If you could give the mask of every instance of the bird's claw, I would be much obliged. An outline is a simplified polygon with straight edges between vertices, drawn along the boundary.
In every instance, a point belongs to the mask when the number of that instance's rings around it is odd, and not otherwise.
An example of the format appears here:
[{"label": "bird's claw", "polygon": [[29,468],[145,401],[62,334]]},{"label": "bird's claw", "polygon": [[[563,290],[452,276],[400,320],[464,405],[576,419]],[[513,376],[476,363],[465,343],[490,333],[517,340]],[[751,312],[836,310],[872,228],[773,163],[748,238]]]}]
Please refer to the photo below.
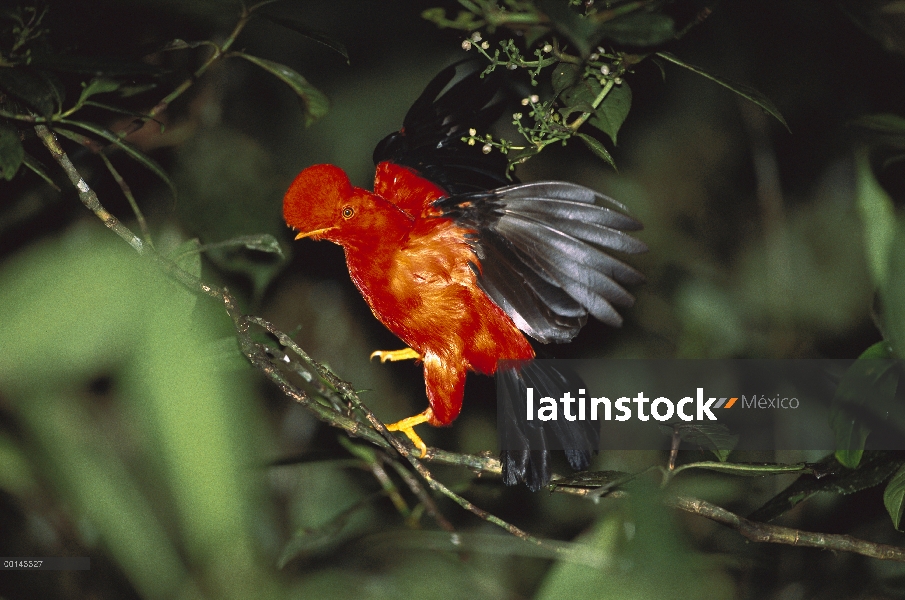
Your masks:
[{"label": "bird's claw", "polygon": [[406,435],[420,452],[419,458],[424,458],[428,451],[427,446],[414,430],[413,427],[426,422],[433,416],[431,407],[417,415],[399,421],[395,423],[386,425],[387,430],[392,431],[400,431]]},{"label": "bird's claw", "polygon": [[412,359],[419,360],[422,358],[420,354],[411,348],[407,348],[400,350],[394,350],[390,351],[378,350],[371,353],[369,359],[379,358],[381,363],[384,363],[388,361],[392,362]]}]

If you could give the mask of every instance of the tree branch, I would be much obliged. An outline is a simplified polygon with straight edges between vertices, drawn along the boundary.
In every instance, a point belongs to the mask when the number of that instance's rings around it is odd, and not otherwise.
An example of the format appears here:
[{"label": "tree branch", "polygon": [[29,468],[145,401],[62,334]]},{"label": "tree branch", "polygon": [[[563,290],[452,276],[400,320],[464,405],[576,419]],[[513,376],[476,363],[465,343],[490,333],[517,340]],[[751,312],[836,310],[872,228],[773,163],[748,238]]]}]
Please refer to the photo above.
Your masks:
[{"label": "tree branch", "polygon": [[671,506],[690,513],[699,515],[734,529],[746,538],[754,542],[773,543],[855,553],[878,559],[905,562],[905,548],[866,541],[847,535],[809,532],[787,527],[752,521],[703,500],[682,496],[678,496],[668,501]]},{"label": "tree branch", "polygon": [[35,128],[37,135],[48,149],[53,157],[61,166],[71,182],[78,191],[79,197],[83,204],[98,216],[104,224],[128,243],[140,254],[144,254],[146,250],[145,244],[128,228],[102,206],[95,193],[87,184],[78,172],[60,145],[54,134],[43,124],[36,124]]},{"label": "tree branch", "polygon": [[[664,500],[665,505],[706,518],[736,530],[743,536],[753,542],[781,544],[835,551],[850,552],[877,559],[905,562],[905,548],[863,540],[848,535],[811,532],[749,520],[718,506],[701,499],[684,496],[676,496]],[[593,497],[593,490],[589,488],[567,487],[558,487],[554,491],[587,497]],[[626,492],[619,490],[607,493],[606,497],[627,497]]]}]

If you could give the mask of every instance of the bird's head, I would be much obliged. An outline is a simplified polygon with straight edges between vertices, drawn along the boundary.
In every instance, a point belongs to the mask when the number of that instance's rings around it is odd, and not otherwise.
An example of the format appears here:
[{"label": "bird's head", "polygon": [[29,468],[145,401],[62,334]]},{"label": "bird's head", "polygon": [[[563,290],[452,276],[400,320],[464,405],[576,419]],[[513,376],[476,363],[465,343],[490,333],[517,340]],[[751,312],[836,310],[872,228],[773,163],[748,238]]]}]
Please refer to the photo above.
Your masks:
[{"label": "bird's head", "polygon": [[341,169],[332,165],[323,164],[307,168],[298,175],[289,188],[284,198],[283,212],[286,223],[299,232],[295,239],[310,237],[315,240],[325,239],[341,245],[348,246],[367,233],[378,210],[374,202],[374,196],[365,190],[352,186],[348,177]]}]

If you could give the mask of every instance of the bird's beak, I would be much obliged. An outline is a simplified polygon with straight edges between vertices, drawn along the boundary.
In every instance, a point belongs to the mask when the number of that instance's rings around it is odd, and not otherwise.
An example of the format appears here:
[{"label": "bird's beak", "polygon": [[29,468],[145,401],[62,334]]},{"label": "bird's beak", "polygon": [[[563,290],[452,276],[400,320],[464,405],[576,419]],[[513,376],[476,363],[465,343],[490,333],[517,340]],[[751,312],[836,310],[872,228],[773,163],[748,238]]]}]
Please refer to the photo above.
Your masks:
[{"label": "bird's beak", "polygon": [[294,239],[299,240],[308,237],[316,236],[337,228],[336,226],[333,226],[312,231],[299,233]]}]

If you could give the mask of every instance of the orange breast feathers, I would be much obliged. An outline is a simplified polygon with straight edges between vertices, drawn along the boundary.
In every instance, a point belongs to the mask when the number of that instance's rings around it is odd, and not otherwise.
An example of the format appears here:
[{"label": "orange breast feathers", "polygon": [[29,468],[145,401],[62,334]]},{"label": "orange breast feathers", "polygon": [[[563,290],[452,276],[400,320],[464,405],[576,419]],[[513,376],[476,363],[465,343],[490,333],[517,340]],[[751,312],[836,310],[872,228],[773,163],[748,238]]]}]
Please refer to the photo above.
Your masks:
[{"label": "orange breast feathers", "polygon": [[423,358],[426,390],[433,413],[430,423],[436,426],[449,425],[461,411],[466,371],[494,374],[500,359],[528,360],[534,357],[533,349],[508,316],[478,287],[475,274],[467,262],[476,260],[464,237],[465,231],[443,218],[418,219],[405,243],[396,249],[384,248],[385,256],[380,258],[347,251],[347,263],[353,280],[362,293],[376,318]]},{"label": "orange breast feathers", "polygon": [[509,317],[478,286],[475,270],[481,267],[466,237],[470,230],[457,226],[453,220],[444,217],[432,203],[447,194],[440,188],[406,168],[383,162],[378,168],[374,193],[352,186],[344,172],[331,165],[310,166],[297,177],[287,193],[283,212],[289,224],[304,236],[332,241],[344,247],[350,275],[376,317],[423,358],[427,394],[433,410],[432,425],[449,425],[459,413],[467,370],[493,374],[500,359],[529,360],[535,355],[531,346]]},{"label": "orange breast feathers", "polygon": [[[470,263],[477,266],[477,259],[466,239],[467,230],[459,227],[450,219],[434,216],[438,211],[430,203],[446,195],[443,191],[404,168],[391,165],[392,169],[379,170],[375,189],[385,193],[384,199],[394,204],[400,200],[408,211],[420,204],[421,215],[413,222],[411,230],[401,244],[385,245],[366,253],[347,250],[347,262],[353,279],[378,319],[412,348],[424,356],[430,353],[443,360],[458,363],[460,368],[493,374],[499,359],[531,359],[534,355],[531,346],[512,321],[480,288]],[[389,186],[379,180],[382,173],[392,175],[398,185]],[[415,192],[431,191],[430,195],[418,198]]]}]

